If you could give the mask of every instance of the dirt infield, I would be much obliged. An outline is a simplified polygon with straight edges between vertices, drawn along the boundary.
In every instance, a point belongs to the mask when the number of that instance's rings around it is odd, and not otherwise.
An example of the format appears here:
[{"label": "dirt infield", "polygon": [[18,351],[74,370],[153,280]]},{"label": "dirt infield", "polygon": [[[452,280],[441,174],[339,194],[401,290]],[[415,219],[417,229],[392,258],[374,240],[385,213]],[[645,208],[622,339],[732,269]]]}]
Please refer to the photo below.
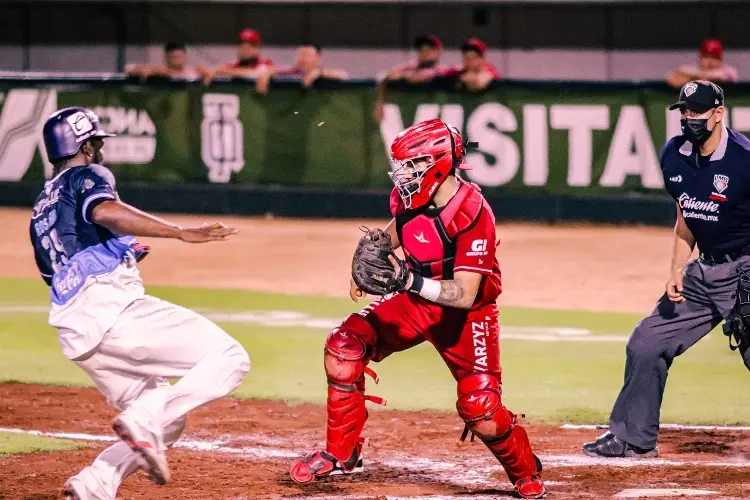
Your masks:
[{"label": "dirt infield", "polygon": [[[497,234],[501,241],[497,254],[502,268],[504,289],[500,305],[647,313],[661,294],[668,275],[671,252],[671,230],[663,228],[631,227],[549,226],[522,224],[499,224]],[[352,252],[361,233],[356,228],[363,224],[372,227],[383,225],[385,221],[313,221],[181,216],[166,217],[183,225],[197,224],[218,219],[241,230],[230,242],[205,245],[189,245],[175,240],[146,240],[154,246],[152,253],[140,266],[145,282],[149,284],[249,289],[261,291],[346,297],[348,292],[349,270]],[[28,243],[28,210],[0,210],[0,215],[9,235],[18,236],[0,239],[0,276],[39,278]]]},{"label": "dirt infield", "polygon": [[[462,426],[456,415],[430,412],[373,411],[365,433],[369,438],[366,473],[301,488],[291,482],[286,473],[291,460],[323,439],[324,408],[310,405],[287,406],[284,402],[220,400],[191,414],[186,434],[169,456],[175,480],[163,489],[152,486],[142,475],[124,483],[119,499],[265,499],[275,498],[336,499],[459,498],[463,500],[483,500],[508,497],[512,494],[504,473],[479,442],[456,445]],[[505,285],[501,305],[645,313],[661,292],[668,267],[671,232],[667,229],[572,226],[564,227],[500,224],[497,232],[502,241],[498,251]],[[273,292],[346,296],[348,267],[360,224],[377,225],[383,221],[305,221],[222,218],[242,231],[229,243],[190,246],[176,241],[152,240],[153,253],[140,265],[146,284],[233,288]],[[552,498],[608,498],[628,488],[696,488],[718,492],[708,498],[742,498],[750,495],[749,443],[741,432],[666,431],[661,434],[662,459],[604,462],[582,457],[579,445],[599,432],[530,425],[530,437],[544,464]],[[0,458],[0,499],[57,499],[64,480],[91,461],[113,436],[107,424],[113,413],[97,390],[0,384],[0,427],[62,433],[86,433],[91,447],[73,452],[41,453]],[[0,210],[9,237],[0,239],[0,276],[38,277],[27,241],[28,210]],[[168,218],[187,225],[217,219],[177,216]]]},{"label": "dirt infield", "polygon": [[[365,434],[371,440],[366,452],[367,472],[303,487],[291,483],[286,473],[293,457],[311,448],[322,439],[323,408],[311,405],[288,406],[282,402],[221,400],[192,413],[181,446],[168,452],[175,480],[164,488],[151,485],[142,474],[125,482],[119,499],[184,499],[359,498],[378,499],[412,497],[479,499],[510,497],[510,486],[501,469],[479,442],[456,445],[462,426],[456,415],[430,412],[372,411]],[[750,448],[743,433],[664,431],[661,439],[662,459],[604,465],[577,454],[581,441],[596,435],[596,431],[562,430],[554,427],[530,425],[530,436],[545,465],[545,479],[551,483],[551,498],[607,498],[629,487],[696,488],[721,493],[710,498],[741,498],[750,494],[750,463],[745,458]],[[0,385],[0,427],[74,432],[111,437],[107,422],[114,414],[96,390],[5,384]],[[93,443],[90,448],[71,452],[0,457],[0,499],[56,499],[64,478],[88,464],[107,443]]]}]

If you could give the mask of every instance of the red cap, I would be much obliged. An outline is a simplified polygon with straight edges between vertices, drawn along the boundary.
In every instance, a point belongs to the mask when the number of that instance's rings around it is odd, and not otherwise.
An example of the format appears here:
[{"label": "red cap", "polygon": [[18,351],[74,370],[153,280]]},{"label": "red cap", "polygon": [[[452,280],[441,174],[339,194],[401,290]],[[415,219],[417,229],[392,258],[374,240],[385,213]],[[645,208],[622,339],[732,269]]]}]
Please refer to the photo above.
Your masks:
[{"label": "red cap", "polygon": [[442,49],[442,43],[440,39],[436,35],[432,34],[428,34],[426,35],[422,35],[416,38],[415,43],[415,47],[419,49],[423,46],[429,45],[439,50]]},{"label": "red cap", "polygon": [[712,57],[718,59],[723,59],[724,48],[721,42],[717,39],[707,39],[702,42],[700,48],[700,52],[702,56]]},{"label": "red cap", "polygon": [[261,45],[261,38],[259,34],[256,30],[250,29],[245,29],[240,32],[239,37],[239,42],[245,42],[250,43],[256,45]]},{"label": "red cap", "polygon": [[472,50],[478,52],[483,57],[487,49],[486,44],[479,39],[473,37],[468,39],[463,43],[462,47],[462,51],[466,52],[467,51]]},{"label": "red cap", "polygon": [[442,49],[442,41],[435,35],[430,35],[426,36],[434,45],[436,49]]}]

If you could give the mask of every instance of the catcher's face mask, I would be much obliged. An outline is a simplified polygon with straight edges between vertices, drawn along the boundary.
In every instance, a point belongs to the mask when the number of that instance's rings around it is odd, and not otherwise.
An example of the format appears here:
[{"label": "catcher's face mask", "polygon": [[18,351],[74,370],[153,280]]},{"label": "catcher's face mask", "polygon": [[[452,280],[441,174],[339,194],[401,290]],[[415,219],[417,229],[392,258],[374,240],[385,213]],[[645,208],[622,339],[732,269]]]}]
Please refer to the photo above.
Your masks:
[{"label": "catcher's face mask", "polygon": [[404,160],[399,160],[391,159],[391,172],[388,174],[396,187],[403,201],[406,208],[411,208],[412,204],[412,197],[422,191],[425,177],[429,169],[435,165],[435,161],[433,155],[424,155],[417,157]]}]

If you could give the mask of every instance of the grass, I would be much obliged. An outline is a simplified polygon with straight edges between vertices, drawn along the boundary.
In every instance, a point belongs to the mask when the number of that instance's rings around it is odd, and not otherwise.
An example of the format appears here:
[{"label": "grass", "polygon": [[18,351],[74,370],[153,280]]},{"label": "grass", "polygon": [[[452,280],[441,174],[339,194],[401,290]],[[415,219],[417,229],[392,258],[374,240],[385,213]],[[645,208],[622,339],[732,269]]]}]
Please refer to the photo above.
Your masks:
[{"label": "grass", "polygon": [[[604,423],[622,383],[625,349],[625,342],[547,342],[505,339],[502,343],[505,404],[514,411],[525,413],[530,420],[552,422]],[[253,361],[252,371],[234,395],[241,398],[263,398],[320,403],[324,401],[326,383],[322,368],[322,345],[328,330],[319,328],[267,326],[243,323],[222,323],[223,327],[246,347]],[[750,424],[750,391],[737,390],[735,380],[745,380],[747,374],[738,353],[729,351],[722,333],[714,332],[676,360],[672,368],[662,410],[662,421],[701,424]],[[60,353],[55,331],[47,325],[45,312],[1,312],[0,320],[0,380],[77,386],[92,385],[87,376]],[[381,377],[380,386],[370,383],[368,392],[387,398],[390,408],[455,410],[455,383],[431,345],[421,345],[407,352],[395,354],[375,366]],[[227,311],[260,310],[281,310],[305,312],[316,318],[341,318],[358,307],[346,299],[293,296],[234,291],[162,287],[149,287],[149,293],[187,307]],[[640,317],[636,315],[514,308],[501,308],[501,322],[503,326],[573,327],[589,329],[593,334],[628,334]],[[47,290],[40,280],[0,279],[0,305],[46,305]]]},{"label": "grass", "polygon": [[73,450],[83,448],[89,446],[85,442],[23,434],[4,432],[0,432],[0,456],[35,452],[64,451]]}]

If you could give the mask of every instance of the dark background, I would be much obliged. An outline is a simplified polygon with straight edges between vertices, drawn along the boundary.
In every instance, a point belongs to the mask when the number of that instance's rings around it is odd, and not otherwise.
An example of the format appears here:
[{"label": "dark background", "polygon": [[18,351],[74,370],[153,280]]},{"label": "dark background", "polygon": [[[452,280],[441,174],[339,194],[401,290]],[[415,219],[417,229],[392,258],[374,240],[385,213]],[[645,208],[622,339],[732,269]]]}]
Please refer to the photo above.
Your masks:
[{"label": "dark background", "polygon": [[454,47],[468,34],[478,36],[494,48],[536,48],[541,47],[607,49],[695,49],[704,37],[718,36],[728,49],[750,48],[750,2],[705,1],[701,2],[607,3],[588,2],[581,4],[511,4],[431,3],[409,4],[344,3],[327,4],[259,3],[126,2],[9,2],[0,2],[0,44],[151,44],[176,39],[192,44],[233,44],[240,29],[250,26],[260,31],[267,45],[295,45],[312,42],[331,47],[350,47],[407,48],[418,33],[433,32],[442,38],[448,48]]}]

